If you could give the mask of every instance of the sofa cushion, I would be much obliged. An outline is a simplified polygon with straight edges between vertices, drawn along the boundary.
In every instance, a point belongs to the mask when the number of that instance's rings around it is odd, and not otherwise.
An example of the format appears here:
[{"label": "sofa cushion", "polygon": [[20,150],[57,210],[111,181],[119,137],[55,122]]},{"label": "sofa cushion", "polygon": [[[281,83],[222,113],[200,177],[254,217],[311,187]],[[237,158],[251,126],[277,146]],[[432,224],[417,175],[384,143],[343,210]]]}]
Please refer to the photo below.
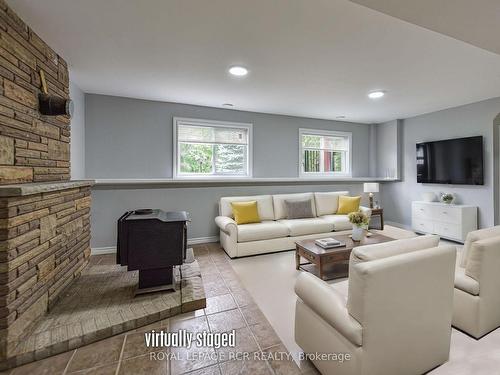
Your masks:
[{"label": "sofa cushion", "polygon": [[484,239],[500,236],[500,226],[493,226],[495,227],[488,228],[472,231],[468,233],[465,241],[461,259],[460,266],[465,268],[467,266],[467,262],[469,258],[471,247],[474,242]]},{"label": "sofa cushion", "polygon": [[238,225],[237,229],[238,235],[238,242],[245,242],[263,240],[285,237],[289,236],[289,229],[284,224],[274,221],[263,221],[260,223],[254,223],[248,224]]},{"label": "sofa cushion", "polygon": [[461,267],[457,267],[455,271],[455,288],[459,289],[473,295],[479,295],[480,285],[479,287],[479,282],[465,274],[465,269]]},{"label": "sofa cushion", "polygon": [[320,218],[306,218],[308,219],[279,220],[279,222],[285,225],[289,230],[290,236],[298,236],[319,233],[324,233],[333,231],[333,224],[326,221]]},{"label": "sofa cushion", "polygon": [[[363,327],[354,318],[349,315],[345,305],[345,299],[333,288],[329,284],[307,272],[304,272],[299,275],[295,284],[295,293],[299,299],[296,306],[297,315],[296,324],[307,326],[308,328],[312,322],[312,327],[317,327],[317,320],[319,316],[324,322],[319,327],[326,332],[332,332],[327,327],[331,327],[342,336],[358,347],[363,346]],[[317,332],[305,333],[305,335],[309,335],[309,342],[315,342]],[[314,315],[305,314],[301,313],[304,305],[308,307],[306,311],[313,311]],[[329,340],[323,336],[318,342],[330,344]],[[327,372],[329,374],[339,374],[336,370]],[[319,347],[325,347],[321,343]],[[304,331],[308,331],[307,327]],[[350,372],[342,372],[345,374]]]},{"label": "sofa cushion", "polygon": [[[285,200],[302,200],[311,199],[311,202],[314,202],[314,197],[313,193],[300,193],[296,194],[285,194],[273,195],[272,197],[274,209],[274,220],[284,219],[288,218],[287,217],[287,212],[285,202]],[[317,216],[316,215],[314,204],[312,205],[313,216]]]},{"label": "sofa cushion", "polygon": [[306,199],[304,200],[285,200],[285,204],[287,212],[287,219],[291,219],[310,218],[314,217],[312,210],[312,203],[310,199]]},{"label": "sofa cushion", "polygon": [[348,280],[343,280],[341,281],[335,282],[331,284],[330,283],[331,288],[335,290],[342,298],[344,302],[344,306],[348,305],[347,304],[348,292]]},{"label": "sofa cushion", "polygon": [[[465,274],[470,277],[481,283],[485,282],[485,279],[492,283],[497,282],[490,279],[497,277],[498,268],[494,266],[498,264],[498,260],[500,256],[500,236],[495,237],[485,238],[471,244],[465,269]],[[491,267],[495,270],[493,273]]]},{"label": "sofa cushion", "polygon": [[337,192],[315,192],[314,195],[315,199],[316,211],[317,216],[329,215],[337,213],[338,208],[339,196],[344,196],[349,195],[349,191],[339,191]]},{"label": "sofa cushion", "polygon": [[391,257],[414,252],[421,250],[433,249],[437,247],[439,242],[440,237],[436,235],[427,235],[418,237],[398,240],[382,243],[362,246],[354,248],[350,255],[349,268],[348,295],[347,305],[348,309],[356,319],[358,315],[364,300],[363,291],[363,281],[367,276],[362,274],[359,266],[363,266],[364,262],[375,261]]},{"label": "sofa cushion", "polygon": [[255,196],[246,196],[226,197],[222,197],[220,200],[219,210],[221,216],[226,216],[234,219],[233,210],[232,212],[231,202],[257,201],[258,212],[259,214],[260,220],[274,220],[274,213],[272,197],[271,195],[259,195]]},{"label": "sofa cushion", "polygon": [[[456,252],[455,246],[449,245],[415,251],[357,264],[349,270],[348,300],[347,307],[350,315],[356,319],[363,327],[365,337],[377,337],[386,341],[397,336],[399,329],[418,338],[420,344],[430,335],[434,336],[427,344],[437,339],[434,330],[439,329],[438,337],[444,345],[442,353],[445,359],[448,354],[449,333],[453,306],[453,283]],[[406,373],[396,370],[382,373]],[[406,341],[406,345],[412,344],[412,339]],[[392,336],[385,336],[389,331]],[[421,369],[414,374],[425,370]]]},{"label": "sofa cushion", "polygon": [[334,226],[334,231],[340,231],[352,229],[352,224],[349,222],[348,215],[323,215],[325,216],[321,216],[321,218],[328,222],[333,224]]}]

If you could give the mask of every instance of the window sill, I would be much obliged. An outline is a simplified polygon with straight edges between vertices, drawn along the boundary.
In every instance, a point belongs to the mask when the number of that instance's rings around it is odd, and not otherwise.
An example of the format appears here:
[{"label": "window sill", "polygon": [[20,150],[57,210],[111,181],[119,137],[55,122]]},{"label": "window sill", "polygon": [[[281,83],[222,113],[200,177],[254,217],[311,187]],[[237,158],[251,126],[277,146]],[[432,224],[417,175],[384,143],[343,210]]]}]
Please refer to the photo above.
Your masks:
[{"label": "window sill", "polygon": [[[200,175],[194,176],[180,176],[178,175],[170,179],[165,179],[163,180],[180,181],[218,181],[222,180],[226,181],[235,180],[249,180],[253,179],[253,177],[247,176],[230,176],[216,175],[204,176]],[[160,179],[158,180],[162,180],[164,179]]]},{"label": "window sill", "polygon": [[313,179],[317,180],[326,179],[352,179],[357,177],[352,177],[352,175],[347,173],[343,174],[343,173],[334,174],[316,173],[302,173],[299,178],[300,179],[306,179],[304,180]]},{"label": "window sill", "polygon": [[110,187],[115,186],[154,186],[181,187],[226,186],[270,185],[306,185],[319,184],[352,183],[375,182],[396,182],[400,179],[392,179],[377,177],[339,177],[331,178],[325,177],[305,178],[236,178],[195,179],[191,178],[187,179],[174,179],[170,178],[150,179],[95,179],[95,186],[106,186]]}]

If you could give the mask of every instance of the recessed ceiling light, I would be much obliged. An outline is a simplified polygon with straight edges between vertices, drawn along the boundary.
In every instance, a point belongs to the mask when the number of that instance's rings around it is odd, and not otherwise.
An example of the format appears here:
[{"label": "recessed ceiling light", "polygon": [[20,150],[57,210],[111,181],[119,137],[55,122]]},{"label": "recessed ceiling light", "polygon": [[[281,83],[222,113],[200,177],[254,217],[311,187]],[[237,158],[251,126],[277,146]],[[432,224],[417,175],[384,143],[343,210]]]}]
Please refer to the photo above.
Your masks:
[{"label": "recessed ceiling light", "polygon": [[248,73],[248,69],[242,66],[233,66],[229,68],[229,73],[235,76],[242,77],[242,76],[246,76]]},{"label": "recessed ceiling light", "polygon": [[221,105],[224,107],[234,107],[234,104],[230,103],[225,103]]},{"label": "recessed ceiling light", "polygon": [[369,98],[373,99],[377,99],[382,97],[386,94],[384,93],[386,92],[378,90],[376,91],[370,92],[368,95]]},{"label": "recessed ceiling light", "polygon": [[336,116],[336,119],[345,119],[346,117],[347,116],[339,115],[341,116]]}]

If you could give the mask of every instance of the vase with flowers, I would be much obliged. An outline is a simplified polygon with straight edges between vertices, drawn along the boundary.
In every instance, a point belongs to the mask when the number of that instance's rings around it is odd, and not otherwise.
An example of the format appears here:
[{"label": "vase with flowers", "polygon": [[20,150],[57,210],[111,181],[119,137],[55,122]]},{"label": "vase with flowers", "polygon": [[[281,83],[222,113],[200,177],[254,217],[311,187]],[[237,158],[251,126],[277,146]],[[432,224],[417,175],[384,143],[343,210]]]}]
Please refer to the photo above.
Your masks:
[{"label": "vase with flowers", "polygon": [[367,215],[360,211],[356,211],[358,212],[353,212],[349,213],[348,217],[349,221],[352,225],[353,229],[352,234],[352,241],[360,241],[364,238],[365,231],[368,227],[369,219]]}]

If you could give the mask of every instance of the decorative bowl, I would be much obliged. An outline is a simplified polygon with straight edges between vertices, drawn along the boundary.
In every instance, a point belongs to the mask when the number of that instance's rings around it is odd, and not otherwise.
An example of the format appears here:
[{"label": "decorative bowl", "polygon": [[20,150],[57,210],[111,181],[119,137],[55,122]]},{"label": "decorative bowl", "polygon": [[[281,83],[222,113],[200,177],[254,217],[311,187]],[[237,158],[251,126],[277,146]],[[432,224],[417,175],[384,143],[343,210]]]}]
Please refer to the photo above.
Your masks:
[{"label": "decorative bowl", "polygon": [[437,199],[437,195],[433,192],[424,192],[426,193],[422,193],[422,199],[427,202],[435,202]]}]

